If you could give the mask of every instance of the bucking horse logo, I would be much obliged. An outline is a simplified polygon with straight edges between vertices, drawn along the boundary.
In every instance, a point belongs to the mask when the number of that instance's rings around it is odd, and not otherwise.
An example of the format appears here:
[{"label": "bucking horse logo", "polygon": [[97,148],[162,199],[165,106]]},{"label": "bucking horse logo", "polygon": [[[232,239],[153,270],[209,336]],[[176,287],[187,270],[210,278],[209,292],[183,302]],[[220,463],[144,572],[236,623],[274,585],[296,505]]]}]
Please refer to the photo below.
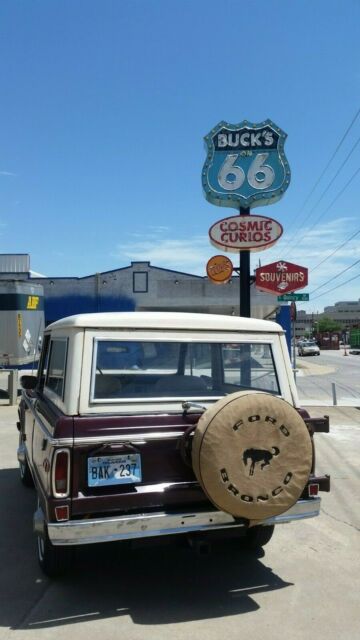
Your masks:
[{"label": "bucking horse logo", "polygon": [[243,456],[243,461],[246,467],[249,460],[251,460],[249,475],[253,477],[256,463],[261,462],[260,469],[263,470],[265,466],[270,465],[270,462],[274,456],[276,456],[281,452],[278,448],[274,446],[271,451],[251,448],[244,451]]}]

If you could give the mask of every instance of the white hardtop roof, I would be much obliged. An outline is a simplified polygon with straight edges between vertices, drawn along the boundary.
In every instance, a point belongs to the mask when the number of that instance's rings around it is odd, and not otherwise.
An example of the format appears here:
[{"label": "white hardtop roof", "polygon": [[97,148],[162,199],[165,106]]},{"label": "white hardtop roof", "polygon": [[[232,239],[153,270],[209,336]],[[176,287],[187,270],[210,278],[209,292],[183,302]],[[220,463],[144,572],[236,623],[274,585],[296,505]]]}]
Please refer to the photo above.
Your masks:
[{"label": "white hardtop roof", "polygon": [[46,328],[46,332],[55,329],[79,328],[98,329],[115,329],[162,330],[167,329],[171,330],[208,331],[229,331],[272,333],[284,333],[283,329],[279,324],[269,321],[243,317],[211,314],[169,312],[135,312],[119,312],[80,314],[63,318],[51,324]]}]

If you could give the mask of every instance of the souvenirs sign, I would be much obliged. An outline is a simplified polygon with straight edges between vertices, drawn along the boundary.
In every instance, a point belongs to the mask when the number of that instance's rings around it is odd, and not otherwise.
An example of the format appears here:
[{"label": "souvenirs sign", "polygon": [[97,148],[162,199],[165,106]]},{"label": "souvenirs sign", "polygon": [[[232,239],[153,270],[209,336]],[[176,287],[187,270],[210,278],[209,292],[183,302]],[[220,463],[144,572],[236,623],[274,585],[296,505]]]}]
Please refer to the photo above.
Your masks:
[{"label": "souvenirs sign", "polygon": [[306,287],[308,283],[308,269],[304,267],[288,262],[283,261],[279,261],[259,268],[255,270],[256,278],[255,283],[257,288],[277,295],[285,293],[289,293],[297,290]]},{"label": "souvenirs sign", "polygon": [[227,252],[232,252],[237,253],[244,250],[256,251],[260,251],[270,247],[280,238],[283,232],[282,225],[271,218],[254,215],[238,215],[225,218],[212,225],[209,231],[210,242],[216,247]]},{"label": "souvenirs sign", "polygon": [[290,183],[290,168],[284,152],[284,143],[288,135],[268,119],[258,124],[252,124],[245,120],[238,124],[230,124],[223,121],[216,125],[205,138],[207,150],[207,156],[202,173],[202,183],[206,199],[213,204],[221,206],[249,208],[273,203],[280,199]]}]

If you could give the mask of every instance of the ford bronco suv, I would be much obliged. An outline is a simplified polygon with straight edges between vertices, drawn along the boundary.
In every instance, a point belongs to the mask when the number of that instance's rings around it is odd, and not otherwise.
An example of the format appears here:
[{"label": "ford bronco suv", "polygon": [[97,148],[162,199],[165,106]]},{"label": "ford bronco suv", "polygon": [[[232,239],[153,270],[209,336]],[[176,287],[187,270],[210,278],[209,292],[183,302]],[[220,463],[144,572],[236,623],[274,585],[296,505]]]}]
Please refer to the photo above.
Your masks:
[{"label": "ford bronco suv", "polygon": [[312,419],[299,406],[283,329],[276,323],[261,320],[215,315],[176,313],[129,312],[85,314],[65,318],[46,327],[38,376],[22,376],[22,397],[19,407],[19,441],[18,456],[21,480],[26,485],[35,484],[38,500],[34,520],[39,562],[44,572],[51,576],[61,572],[69,561],[71,549],[78,545],[180,534],[192,537],[230,534],[244,538],[250,546],[263,546],[271,537],[276,524],[318,516],[320,509],[319,491],[329,491],[329,477],[315,475],[314,431],[329,431],[328,418]]}]

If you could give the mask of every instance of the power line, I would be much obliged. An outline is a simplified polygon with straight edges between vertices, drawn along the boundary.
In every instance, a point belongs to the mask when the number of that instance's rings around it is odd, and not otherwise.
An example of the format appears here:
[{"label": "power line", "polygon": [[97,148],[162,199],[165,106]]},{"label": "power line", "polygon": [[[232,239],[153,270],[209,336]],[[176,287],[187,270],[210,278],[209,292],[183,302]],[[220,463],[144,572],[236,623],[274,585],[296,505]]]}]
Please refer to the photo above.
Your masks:
[{"label": "power line", "polygon": [[[314,210],[318,205],[326,193],[329,188],[333,183],[336,178],[352,154],[356,147],[360,141],[360,135],[355,144],[339,168],[335,175],[329,183],[318,200],[313,207],[304,221],[305,223]],[[320,215],[310,229],[310,230],[306,231],[300,239],[296,238],[296,242],[297,244],[306,237],[310,231],[317,225],[319,221],[328,210],[332,207],[335,202],[345,190],[356,176],[360,169],[358,169],[345,186],[332,202],[330,206]],[[288,255],[289,251],[284,256]]]},{"label": "power line", "polygon": [[356,120],[360,113],[360,107],[347,129],[337,146],[326,166],[317,180],[314,185],[306,199],[301,209],[303,209],[323,177],[340,148],[346,137]]},{"label": "power line", "polygon": [[[296,220],[305,207],[316,188],[325,174],[330,165],[337,154],[339,150],[358,117],[360,113],[360,108],[359,108],[345,132],[342,137],[331,157],[319,177],[316,181],[307,197],[302,205],[298,211],[296,218]],[[290,239],[285,247],[285,251],[287,247],[292,241],[292,239]],[[302,225],[306,222],[311,212],[310,212],[303,222]]]},{"label": "power line", "polygon": [[[316,220],[314,224],[302,235],[300,239],[296,237],[296,244],[303,240],[314,228],[318,223],[322,217],[326,214],[335,203],[342,194],[347,188],[359,172],[360,168],[358,168],[342,189],[335,197],[329,206],[324,211]],[[320,198],[311,210],[309,216],[314,210],[321,200],[344,166],[360,141],[360,135],[355,144],[335,175],[327,186]],[[289,252],[289,251],[283,256],[285,259]],[[291,249],[295,243],[293,243],[290,248]],[[304,222],[307,220],[308,216]]]},{"label": "power line", "polygon": [[360,233],[360,229],[359,229],[346,240],[342,243],[333,251],[326,257],[322,260],[314,267],[309,271],[312,272],[331,257],[337,253],[337,251],[338,251],[350,241]]},{"label": "power line", "polygon": [[330,181],[326,188],[324,190],[322,194],[319,199],[312,208],[310,212],[310,214],[313,212],[327,192],[329,188],[333,183],[349,159],[356,148],[360,141],[360,136],[359,136],[352,148],[341,165],[336,173]]},{"label": "power line", "polygon": [[[296,241],[298,243],[302,241],[305,237],[311,233],[311,232],[323,217],[332,207],[348,187],[360,171],[360,167],[359,167],[345,185],[341,190],[335,197],[330,204],[318,217],[310,228],[305,232],[301,238]],[[360,142],[360,136],[359,139]]]},{"label": "power line", "polygon": [[314,298],[312,298],[312,300],[317,299],[322,296],[335,290],[343,286],[356,279],[360,277],[360,273],[358,274],[352,278],[326,291],[321,294],[320,294]]},{"label": "power line", "polygon": [[356,261],[351,265],[350,265],[338,274],[325,282],[325,283],[317,287],[312,293],[314,293],[325,286],[330,282],[336,279],[349,270],[354,266],[355,266],[360,263],[360,259],[359,259]]}]

